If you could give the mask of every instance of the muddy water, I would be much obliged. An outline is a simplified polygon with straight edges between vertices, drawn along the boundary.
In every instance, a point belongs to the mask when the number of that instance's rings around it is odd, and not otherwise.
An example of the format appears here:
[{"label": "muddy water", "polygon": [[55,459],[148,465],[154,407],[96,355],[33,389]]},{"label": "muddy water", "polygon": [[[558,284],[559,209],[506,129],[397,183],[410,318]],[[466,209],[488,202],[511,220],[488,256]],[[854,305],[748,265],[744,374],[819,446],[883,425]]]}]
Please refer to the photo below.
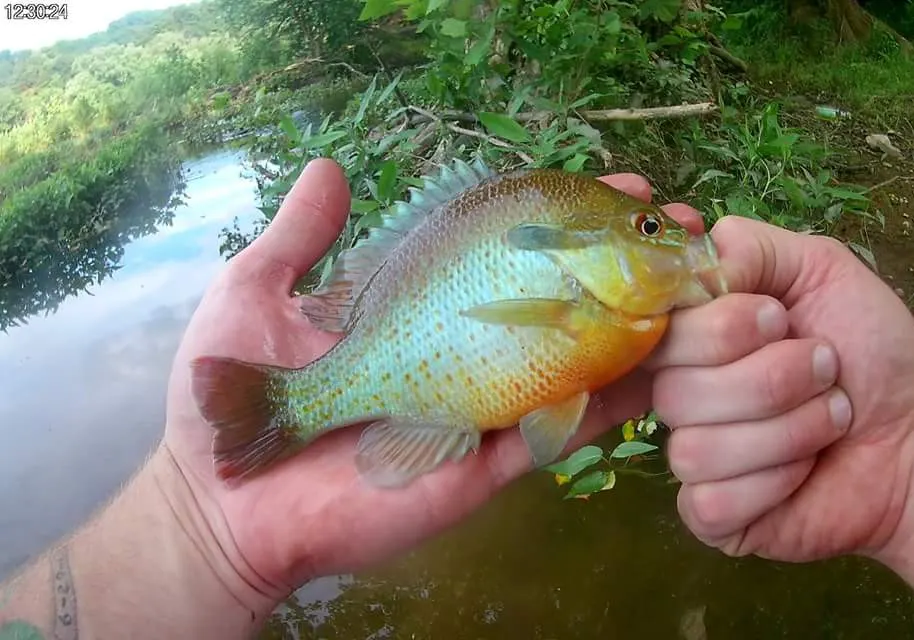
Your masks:
[{"label": "muddy water", "polygon": [[[886,639],[914,637],[914,601],[908,588],[882,567],[859,559],[842,559],[800,566],[750,559],[732,560],[698,543],[681,527],[675,508],[676,486],[634,477],[621,477],[616,489],[588,501],[561,501],[562,491],[547,474],[534,474],[511,487],[465,523],[410,554],[364,576],[331,576],[303,587],[292,602],[278,610],[263,638],[381,639],[533,639],[682,638]],[[237,154],[219,153],[191,164],[185,205],[176,213],[173,225],[128,246],[123,269],[86,295],[66,301],[58,312],[0,337],[0,578],[86,518],[134,471],[161,434],[165,385],[172,355],[200,294],[220,266],[217,232],[237,215],[243,219],[256,215],[253,181],[240,175]]]}]

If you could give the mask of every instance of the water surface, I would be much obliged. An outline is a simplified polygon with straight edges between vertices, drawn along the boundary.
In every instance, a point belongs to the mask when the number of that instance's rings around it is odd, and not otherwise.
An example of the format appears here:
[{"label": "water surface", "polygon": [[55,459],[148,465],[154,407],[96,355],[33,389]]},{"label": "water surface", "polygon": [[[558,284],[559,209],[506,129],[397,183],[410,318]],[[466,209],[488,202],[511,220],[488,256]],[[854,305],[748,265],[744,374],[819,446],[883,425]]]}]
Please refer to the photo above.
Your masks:
[{"label": "water surface", "polygon": [[[906,585],[880,566],[856,558],[805,565],[789,565],[753,559],[732,560],[694,540],[679,522],[675,507],[675,486],[629,477],[621,479],[616,489],[589,501],[561,501],[562,492],[546,474],[535,474],[510,488],[460,527],[366,576],[331,576],[301,588],[294,603],[281,607],[263,638],[380,639],[508,639],[711,638],[859,639],[914,638],[914,602]],[[140,465],[163,431],[165,386],[172,357],[183,330],[205,286],[224,264],[218,253],[218,231],[236,216],[248,221],[257,214],[253,180],[242,175],[238,154],[222,152],[191,163],[185,205],[176,212],[173,224],[126,247],[123,269],[87,294],[67,300],[54,315],[36,318],[0,339],[0,578],[88,517]]]}]

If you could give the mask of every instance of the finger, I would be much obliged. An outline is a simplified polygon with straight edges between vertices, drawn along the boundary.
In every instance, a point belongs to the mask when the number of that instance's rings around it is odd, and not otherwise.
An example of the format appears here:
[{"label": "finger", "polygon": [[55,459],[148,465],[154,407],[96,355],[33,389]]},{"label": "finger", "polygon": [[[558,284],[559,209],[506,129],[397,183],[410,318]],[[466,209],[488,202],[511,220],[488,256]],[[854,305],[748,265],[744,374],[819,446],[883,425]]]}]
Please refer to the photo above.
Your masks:
[{"label": "finger", "polygon": [[670,470],[684,483],[698,483],[719,481],[810,458],[839,439],[846,432],[851,420],[851,403],[844,391],[836,386],[790,411],[767,420],[726,425],[698,426],[675,429],[671,435],[667,447]]},{"label": "finger", "polygon": [[762,293],[784,300],[787,306],[791,307],[795,298],[815,284],[815,279],[823,277],[823,271],[834,265],[835,252],[843,252],[853,257],[838,241],[826,237],[803,235],[759,221],[737,216],[728,216],[718,221],[710,233],[717,247],[724,277],[730,291]]},{"label": "finger", "polygon": [[648,180],[641,176],[633,173],[621,173],[598,177],[597,179],[617,189],[646,202],[650,202],[652,197],[652,189]]},{"label": "finger", "polygon": [[692,207],[681,203],[674,203],[661,206],[664,212],[685,228],[691,235],[698,235],[704,232],[704,221],[700,213]]},{"label": "finger", "polygon": [[677,501],[677,508],[683,521],[696,537],[708,544],[719,547],[786,499],[803,483],[815,464],[814,457],[722,481],[696,484],[684,484],[680,490]]},{"label": "finger", "polygon": [[702,306],[678,310],[672,314],[666,334],[658,347],[642,365],[649,370],[678,366],[703,366],[728,364],[786,336],[788,329],[787,311],[779,301],[768,297],[748,294],[732,294],[714,300]]},{"label": "finger", "polygon": [[735,362],[718,367],[674,367],[661,370],[656,375],[654,383],[654,401],[657,412],[665,422],[673,427],[718,424],[766,419],[794,408],[834,385],[838,371],[838,358],[830,344],[813,339],[780,340],[768,345]]},{"label": "finger", "polygon": [[339,235],[346,220],[350,207],[350,191],[344,174],[336,163],[328,159],[316,159],[309,163],[285,198],[274,219],[261,235],[238,256],[238,264],[248,272],[259,271],[261,275],[271,276],[279,270],[277,284],[287,291],[323,256]]}]

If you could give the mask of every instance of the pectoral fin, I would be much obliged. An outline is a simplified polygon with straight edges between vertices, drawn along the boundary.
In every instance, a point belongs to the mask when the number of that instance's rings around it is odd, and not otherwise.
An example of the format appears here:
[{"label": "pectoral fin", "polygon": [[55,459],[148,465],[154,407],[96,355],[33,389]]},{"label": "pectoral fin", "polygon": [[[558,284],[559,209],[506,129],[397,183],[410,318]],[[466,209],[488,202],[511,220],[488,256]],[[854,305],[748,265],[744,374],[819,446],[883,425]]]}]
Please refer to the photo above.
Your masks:
[{"label": "pectoral fin", "polygon": [[574,301],[551,299],[514,299],[498,301],[476,306],[461,312],[461,315],[486,323],[504,325],[550,327],[564,331],[573,337],[577,330],[575,323],[579,307]]},{"label": "pectoral fin", "polygon": [[568,399],[561,403],[541,408],[522,418],[519,426],[525,442],[530,452],[536,467],[541,467],[552,463],[561,453],[570,439],[576,432],[580,424],[589,400],[589,392],[583,392]]},{"label": "pectoral fin", "polygon": [[374,422],[365,429],[357,445],[356,467],[365,479],[379,487],[396,487],[405,485],[418,476],[432,471],[447,459],[458,460],[471,450],[478,449],[481,437],[477,430],[467,427],[460,427],[395,417],[382,421]]},{"label": "pectoral fin", "polygon": [[507,242],[517,249],[535,251],[583,249],[598,243],[605,237],[605,231],[581,231],[569,230],[559,226],[555,226],[531,223],[519,225],[509,230],[506,236]]}]

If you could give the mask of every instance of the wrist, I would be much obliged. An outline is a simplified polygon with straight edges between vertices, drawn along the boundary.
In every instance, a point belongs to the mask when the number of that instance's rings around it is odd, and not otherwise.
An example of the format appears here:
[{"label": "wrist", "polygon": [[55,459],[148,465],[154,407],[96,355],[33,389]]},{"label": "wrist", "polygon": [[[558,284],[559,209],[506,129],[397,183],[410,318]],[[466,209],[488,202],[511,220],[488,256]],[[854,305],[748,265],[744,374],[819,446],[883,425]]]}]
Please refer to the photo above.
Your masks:
[{"label": "wrist", "polygon": [[271,613],[277,603],[246,582],[231,562],[217,533],[167,448],[163,445],[154,454],[144,469],[102,514],[74,536],[70,543],[70,560],[78,606],[80,637],[108,637],[114,629],[132,629],[131,637],[142,638],[145,632],[151,637],[238,638],[251,637]]}]

